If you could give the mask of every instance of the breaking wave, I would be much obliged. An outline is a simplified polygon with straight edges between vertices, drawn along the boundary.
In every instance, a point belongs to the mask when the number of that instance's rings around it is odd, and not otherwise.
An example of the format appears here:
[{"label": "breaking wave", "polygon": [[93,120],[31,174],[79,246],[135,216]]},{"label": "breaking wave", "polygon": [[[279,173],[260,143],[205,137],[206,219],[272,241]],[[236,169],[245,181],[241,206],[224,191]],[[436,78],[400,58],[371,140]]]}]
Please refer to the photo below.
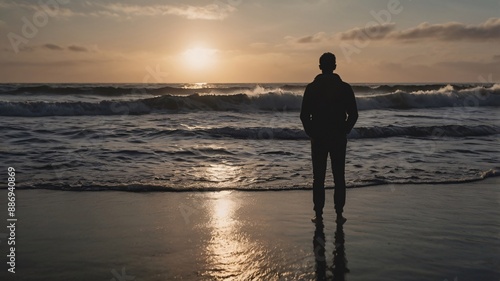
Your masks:
[{"label": "breaking wave", "polygon": [[[205,94],[175,95],[169,94],[126,101],[122,100],[103,100],[98,102],[78,101],[64,101],[60,102],[48,101],[0,101],[0,116],[23,116],[28,117],[51,116],[61,116],[146,114],[159,112],[170,113],[189,111],[235,111],[239,112],[252,111],[300,111],[302,96],[296,93],[288,92],[266,92],[266,88],[252,89],[244,89],[236,86],[241,91],[247,91],[247,93],[232,94]],[[401,109],[424,108],[459,107],[500,106],[500,83],[489,86],[475,86],[458,89],[450,85],[434,90],[418,90],[409,92],[401,90],[381,94],[357,95],[357,101],[359,110],[384,109]],[[54,90],[49,86],[38,86],[38,91],[49,89]],[[116,91],[108,87],[99,90],[109,93]],[[217,91],[224,91],[235,92],[235,87],[223,89]],[[165,87],[155,91],[166,91]],[[22,91],[18,87],[15,91]],[[299,86],[287,86],[292,88]]]}]

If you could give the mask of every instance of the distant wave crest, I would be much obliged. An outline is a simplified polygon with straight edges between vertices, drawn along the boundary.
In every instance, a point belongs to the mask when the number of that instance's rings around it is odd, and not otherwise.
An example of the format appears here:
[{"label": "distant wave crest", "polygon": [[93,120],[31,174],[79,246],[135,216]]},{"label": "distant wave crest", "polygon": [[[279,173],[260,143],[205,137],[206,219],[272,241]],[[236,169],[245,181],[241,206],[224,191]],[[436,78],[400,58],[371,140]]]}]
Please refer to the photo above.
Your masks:
[{"label": "distant wave crest", "polygon": [[381,94],[361,97],[357,99],[359,109],[363,110],[392,108],[397,109],[426,108],[455,107],[495,106],[500,106],[500,84],[495,84],[490,87],[478,86],[467,88],[457,90],[454,86],[448,85],[437,90],[420,90],[409,92],[398,90],[385,94]]},{"label": "distant wave crest", "polygon": [[[154,112],[162,112],[166,113],[188,111],[300,111],[302,96],[298,94],[289,92],[266,92],[265,88],[258,89],[247,89],[248,93],[230,94],[209,94],[203,95],[197,94],[187,95],[160,95],[155,97],[124,101],[105,100],[98,102],[71,101],[63,102],[25,101],[0,101],[0,116],[24,116],[28,117],[49,116],[113,115],[127,115],[148,114]],[[436,90],[420,90],[408,92],[399,89],[390,93],[356,96],[359,110],[384,109],[401,109],[424,108],[455,107],[500,106],[500,83],[490,86],[476,86],[459,89],[449,85]],[[110,88],[105,91],[114,92]],[[229,91],[235,91],[232,87]],[[39,86],[45,88],[50,86]]]}]

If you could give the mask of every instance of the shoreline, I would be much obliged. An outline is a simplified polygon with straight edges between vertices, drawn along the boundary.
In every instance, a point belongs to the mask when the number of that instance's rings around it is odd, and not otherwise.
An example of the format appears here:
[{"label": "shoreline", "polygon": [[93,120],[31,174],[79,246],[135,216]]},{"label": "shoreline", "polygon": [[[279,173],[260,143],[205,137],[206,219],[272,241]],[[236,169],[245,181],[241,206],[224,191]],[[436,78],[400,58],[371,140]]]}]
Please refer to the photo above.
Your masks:
[{"label": "shoreline", "polygon": [[[15,280],[101,280],[108,280],[125,276],[132,280],[313,280],[320,276],[330,277],[341,274],[332,267],[343,268],[338,262],[338,233],[342,234],[348,280],[496,280],[500,279],[500,177],[495,177],[478,182],[450,185],[390,185],[348,189],[345,215],[348,220],[340,233],[334,222],[332,190],[327,190],[324,227],[319,229],[309,221],[312,215],[312,193],[308,190],[293,190],[286,192],[249,192],[231,191],[209,192],[60,192],[56,190],[17,190],[17,260]],[[0,203],[6,207],[6,197],[2,195]],[[0,243],[2,252],[6,252],[6,243]],[[317,258],[324,248],[324,258]]]},{"label": "shoreline", "polygon": [[[190,188],[177,188],[152,185],[139,185],[117,186],[83,187],[52,187],[47,184],[42,187],[17,187],[16,190],[50,190],[59,191],[82,192],[95,192],[118,191],[137,193],[146,192],[156,193],[157,192],[210,192],[231,191],[254,192],[279,191],[303,191],[312,190],[312,186],[282,187],[256,188],[216,187]],[[487,181],[489,180],[500,181],[500,175],[497,170],[493,170],[488,171],[480,178],[465,179],[453,181],[453,180],[439,182],[435,181],[431,182],[405,182],[387,183],[383,182],[362,184],[358,185],[347,185],[347,189],[355,189],[371,187],[397,186],[410,185],[459,185]],[[334,186],[325,186],[325,190],[334,190]],[[5,190],[8,188],[0,188]]]}]

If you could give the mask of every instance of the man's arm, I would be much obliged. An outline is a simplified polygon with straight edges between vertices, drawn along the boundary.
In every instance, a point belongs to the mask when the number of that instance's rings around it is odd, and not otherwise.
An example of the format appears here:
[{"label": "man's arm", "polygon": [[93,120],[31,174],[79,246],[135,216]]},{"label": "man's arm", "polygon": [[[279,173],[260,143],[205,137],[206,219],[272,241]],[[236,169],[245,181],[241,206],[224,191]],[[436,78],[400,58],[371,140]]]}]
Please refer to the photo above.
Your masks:
[{"label": "man's arm", "polygon": [[304,130],[309,137],[311,137],[312,126],[312,122],[311,117],[312,111],[311,90],[309,84],[306,88],[303,96],[301,109],[300,118],[302,122]]},{"label": "man's arm", "polygon": [[358,117],[358,113],[356,101],[353,90],[352,90],[351,86],[347,85],[348,92],[348,96],[346,112],[348,116],[348,117],[346,121],[346,134],[349,134],[352,129],[357,121]]}]

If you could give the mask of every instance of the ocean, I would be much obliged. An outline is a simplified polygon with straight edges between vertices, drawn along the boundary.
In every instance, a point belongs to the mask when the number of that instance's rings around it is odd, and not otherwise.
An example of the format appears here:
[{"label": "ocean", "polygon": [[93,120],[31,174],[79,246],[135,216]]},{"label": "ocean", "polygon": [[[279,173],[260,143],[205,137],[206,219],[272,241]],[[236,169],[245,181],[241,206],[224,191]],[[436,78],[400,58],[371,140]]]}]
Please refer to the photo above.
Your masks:
[{"label": "ocean", "polygon": [[[0,137],[1,141],[0,156],[5,166],[16,168],[17,188],[72,190],[177,191],[234,190],[287,190],[312,188],[312,170],[309,141],[302,129],[299,114],[305,83],[289,84],[197,84],[0,84]],[[347,187],[408,183],[431,183],[442,184],[475,181],[500,175],[500,84],[353,84],[360,117],[349,137],[346,167]],[[326,186],[333,187],[330,166]]]}]

